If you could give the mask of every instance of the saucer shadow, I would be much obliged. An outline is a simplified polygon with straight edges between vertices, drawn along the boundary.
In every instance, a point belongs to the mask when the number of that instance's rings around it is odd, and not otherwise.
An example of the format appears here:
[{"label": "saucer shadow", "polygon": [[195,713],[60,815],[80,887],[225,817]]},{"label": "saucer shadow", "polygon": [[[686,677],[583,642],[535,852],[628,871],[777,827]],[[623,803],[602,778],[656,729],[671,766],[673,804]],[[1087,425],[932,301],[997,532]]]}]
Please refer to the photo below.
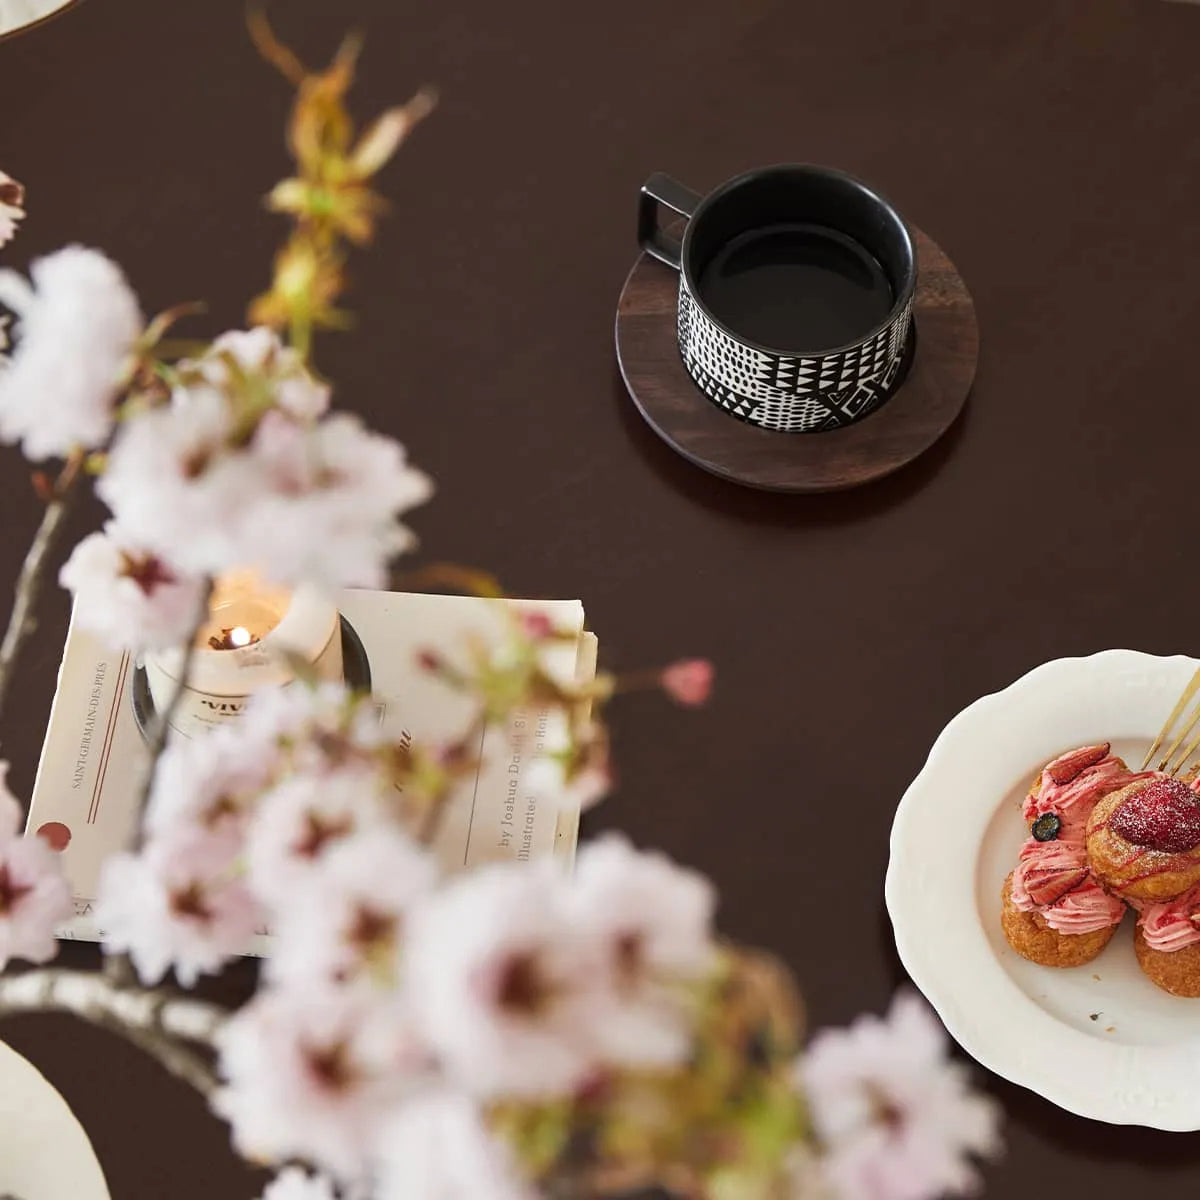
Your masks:
[{"label": "saucer shadow", "polygon": [[[747,522],[787,527],[854,523],[871,517],[916,493],[938,473],[961,439],[971,408],[970,398],[943,436],[914,460],[890,474],[857,487],[821,493],[788,493],[762,490],[723,479],[690,462],[664,442],[641,416],[614,360],[612,376],[614,398],[622,424],[636,453],[656,474],[686,498],[710,510]],[[820,439],[822,433],[779,435]],[[697,391],[696,404],[710,403]]]}]

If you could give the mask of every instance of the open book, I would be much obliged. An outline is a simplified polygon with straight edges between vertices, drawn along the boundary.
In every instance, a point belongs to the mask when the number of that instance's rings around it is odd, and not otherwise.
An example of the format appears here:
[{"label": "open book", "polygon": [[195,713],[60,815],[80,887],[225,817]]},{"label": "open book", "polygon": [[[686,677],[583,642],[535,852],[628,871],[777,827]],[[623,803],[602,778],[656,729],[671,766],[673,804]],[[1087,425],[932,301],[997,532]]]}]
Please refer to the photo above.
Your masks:
[{"label": "open book", "polygon": [[[75,916],[60,936],[97,941],[101,935],[92,914],[102,860],[129,844],[136,821],[136,802],[148,755],[133,712],[132,685],[136,664],[131,655],[111,652],[72,618],[30,808],[28,827],[61,848],[75,903]],[[577,636],[548,648],[550,670],[585,682],[595,677],[597,645],[594,636],[584,630],[584,609],[578,601],[523,601],[350,590],[339,595],[339,610],[359,636],[369,659],[374,697],[417,742],[458,737],[469,724],[472,700],[415,665],[418,650],[432,649],[451,662],[461,660],[467,636],[499,641],[506,627],[506,605],[547,613],[556,628]],[[488,728],[482,737],[480,770],[459,784],[443,820],[435,849],[446,870],[459,870],[494,861],[531,859],[551,855],[574,857],[579,812],[564,809],[523,782],[529,766],[538,759],[539,712],[513,714],[533,734],[532,745],[513,751],[513,729]]]}]

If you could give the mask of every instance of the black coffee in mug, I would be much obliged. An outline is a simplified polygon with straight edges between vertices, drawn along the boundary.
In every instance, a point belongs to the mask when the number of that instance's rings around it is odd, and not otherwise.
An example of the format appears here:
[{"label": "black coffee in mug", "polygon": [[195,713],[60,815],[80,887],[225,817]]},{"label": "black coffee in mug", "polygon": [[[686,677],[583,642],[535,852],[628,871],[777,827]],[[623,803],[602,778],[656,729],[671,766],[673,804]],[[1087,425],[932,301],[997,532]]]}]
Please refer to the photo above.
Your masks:
[{"label": "black coffee in mug", "polygon": [[[733,416],[768,429],[800,433],[835,429],[867,414],[891,392],[904,363],[917,275],[911,234],[895,209],[869,186],[839,171],[811,165],[781,165],[748,172],[701,196],[662,173],[653,175],[641,189],[638,218],[638,241],[647,252],[679,270],[678,344],[686,368],[705,396]],[[659,223],[663,206],[688,219],[682,240]]]},{"label": "black coffee in mug", "polygon": [[782,224],[744,233],[721,248],[700,272],[698,297],[721,323],[759,343],[774,346],[801,344],[817,349],[834,349],[875,328],[893,307],[894,295],[888,276],[874,256],[853,239],[827,227],[811,224]]}]

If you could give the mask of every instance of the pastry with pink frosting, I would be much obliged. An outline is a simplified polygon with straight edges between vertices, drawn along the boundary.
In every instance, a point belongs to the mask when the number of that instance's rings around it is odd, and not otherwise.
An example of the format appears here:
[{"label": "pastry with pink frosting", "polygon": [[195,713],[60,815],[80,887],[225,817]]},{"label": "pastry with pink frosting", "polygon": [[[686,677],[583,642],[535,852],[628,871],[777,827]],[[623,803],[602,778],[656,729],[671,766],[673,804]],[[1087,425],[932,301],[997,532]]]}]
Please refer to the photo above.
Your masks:
[{"label": "pastry with pink frosting", "polygon": [[1169,902],[1142,905],[1135,934],[1135,950],[1139,964],[1146,975],[1158,986],[1173,995],[1192,998],[1200,997],[1200,885]]},{"label": "pastry with pink frosting", "polygon": [[1107,743],[1074,749],[1049,762],[1038,776],[1023,803],[1023,814],[1031,833],[1021,849],[1018,865],[1005,881],[1003,891],[1002,927],[1009,943],[1020,955],[1041,965],[1061,967],[1081,966],[1095,958],[1113,936],[1125,913],[1125,904],[1102,887],[1090,870],[1085,842],[1089,815],[1104,796],[1141,777],[1129,771]]},{"label": "pastry with pink frosting", "polygon": [[1169,903],[1200,884],[1200,798],[1189,784],[1158,771],[1132,777],[1130,783],[1105,796],[1088,817],[1086,836],[1087,859],[1094,875],[1110,892],[1143,905]]}]

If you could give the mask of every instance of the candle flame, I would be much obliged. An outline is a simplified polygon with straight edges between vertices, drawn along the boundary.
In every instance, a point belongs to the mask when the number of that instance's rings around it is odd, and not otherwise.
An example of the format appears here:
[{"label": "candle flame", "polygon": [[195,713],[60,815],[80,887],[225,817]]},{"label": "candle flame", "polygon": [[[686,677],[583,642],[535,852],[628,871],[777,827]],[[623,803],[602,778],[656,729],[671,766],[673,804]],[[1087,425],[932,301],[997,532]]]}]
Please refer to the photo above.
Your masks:
[{"label": "candle flame", "polygon": [[245,627],[237,626],[230,630],[228,636],[229,641],[234,648],[240,648],[249,645],[252,640],[252,635]]}]

